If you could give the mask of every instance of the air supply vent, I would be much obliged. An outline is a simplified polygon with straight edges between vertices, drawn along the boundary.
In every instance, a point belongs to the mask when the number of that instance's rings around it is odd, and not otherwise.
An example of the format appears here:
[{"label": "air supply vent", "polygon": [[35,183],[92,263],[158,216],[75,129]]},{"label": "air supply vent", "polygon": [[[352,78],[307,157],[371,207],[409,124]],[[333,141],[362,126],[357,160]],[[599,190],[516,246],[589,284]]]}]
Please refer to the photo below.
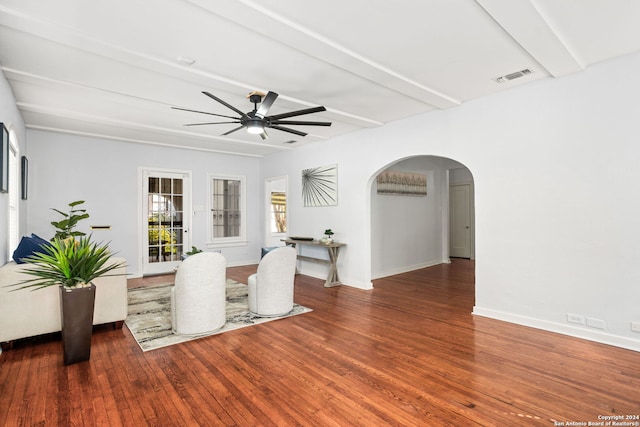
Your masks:
[{"label": "air supply vent", "polygon": [[284,142],[286,144],[293,144],[297,142],[297,140],[289,140]]},{"label": "air supply vent", "polygon": [[502,83],[516,79],[532,73],[533,72],[529,69],[524,69],[519,71],[502,76],[497,78],[496,80],[498,83]]}]

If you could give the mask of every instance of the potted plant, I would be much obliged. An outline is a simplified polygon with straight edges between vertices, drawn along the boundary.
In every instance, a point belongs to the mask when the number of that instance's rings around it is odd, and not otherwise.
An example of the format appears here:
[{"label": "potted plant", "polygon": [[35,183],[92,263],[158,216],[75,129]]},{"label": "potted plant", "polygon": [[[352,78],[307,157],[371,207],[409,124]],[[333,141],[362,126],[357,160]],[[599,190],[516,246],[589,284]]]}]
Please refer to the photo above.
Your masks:
[{"label": "potted plant", "polygon": [[321,243],[327,244],[331,244],[332,242],[332,235],[334,235],[334,232],[330,229],[326,229],[324,232],[325,237],[322,240],[321,238]]},{"label": "potted plant", "polygon": [[66,239],[54,238],[50,244],[43,246],[40,251],[22,259],[30,265],[23,272],[35,278],[26,279],[15,285],[21,289],[30,288],[34,290],[52,286],[59,286],[61,305],[62,333],[64,364],[68,365],[90,359],[90,351],[96,286],[91,282],[95,279],[123,266],[123,263],[108,263],[112,255],[107,244],[99,244],[91,241],[91,236],[83,236],[76,240],[72,237]]},{"label": "potted plant", "polygon": [[76,231],[73,229],[77,226],[78,222],[89,217],[89,214],[83,209],[76,209],[76,206],[78,206],[84,203],[83,199],[69,203],[68,205],[70,209],[68,213],[66,213],[54,208],[50,208],[64,217],[61,221],[52,221],[51,223],[57,230],[54,238],[64,239],[66,238],[84,236],[85,232]]},{"label": "potted plant", "polygon": [[181,259],[184,261],[187,258],[192,255],[203,252],[202,250],[194,246],[193,245],[191,251],[186,252],[181,255]]}]

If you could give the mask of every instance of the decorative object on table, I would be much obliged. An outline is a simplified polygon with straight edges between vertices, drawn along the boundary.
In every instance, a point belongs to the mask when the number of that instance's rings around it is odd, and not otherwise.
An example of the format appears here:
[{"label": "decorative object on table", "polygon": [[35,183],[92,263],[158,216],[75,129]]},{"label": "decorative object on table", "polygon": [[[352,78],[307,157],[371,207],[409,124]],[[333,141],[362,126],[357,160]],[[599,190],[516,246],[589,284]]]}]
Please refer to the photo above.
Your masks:
[{"label": "decorative object on table", "polygon": [[321,167],[306,169],[302,171],[302,193],[303,203],[305,207],[327,206],[333,206],[337,205],[337,165],[330,165]]},{"label": "decorative object on table", "polygon": [[0,193],[7,193],[9,190],[9,143],[9,132],[7,128],[4,123],[0,123],[1,138],[0,143]]},{"label": "decorative object on table", "polygon": [[377,185],[377,194],[386,195],[399,195],[422,196],[427,196],[427,176],[423,174],[413,173],[409,173],[394,171],[386,171],[379,174],[376,179]]},{"label": "decorative object on table", "polygon": [[59,286],[61,303],[62,335],[65,365],[89,360],[90,354],[96,286],[91,282],[95,279],[123,266],[123,263],[108,263],[112,255],[107,245],[91,242],[91,236],[82,236],[78,241],[73,238],[62,239],[56,238],[51,242],[23,260],[32,265],[25,269],[24,273],[36,277],[32,279],[26,279],[12,286],[21,286],[15,290],[31,288],[35,290],[52,286]]},{"label": "decorative object on table", "polygon": [[21,200],[28,200],[28,160],[26,156],[22,156],[21,159]]},{"label": "decorative object on table", "polygon": [[248,286],[249,310],[253,313],[264,317],[285,315],[293,309],[294,285],[297,250],[291,246],[285,246],[270,251],[261,259],[256,272],[248,278]]},{"label": "decorative object on table", "polygon": [[181,256],[181,260],[183,261],[190,256],[199,253],[204,252],[201,250],[194,246],[192,246],[192,249],[188,252],[183,253]]},{"label": "decorative object on table", "polygon": [[222,327],[227,319],[225,310],[226,302],[226,260],[222,254],[215,252],[205,252],[201,251],[186,258],[176,273],[174,286],[171,291],[171,307],[172,329],[175,334],[194,335],[212,332]]},{"label": "decorative object on table", "polygon": [[310,308],[295,304],[292,311],[283,316],[275,317],[263,317],[250,313],[248,306],[248,286],[227,278],[226,285],[226,322],[223,327],[212,332],[199,335],[179,335],[172,332],[171,322],[170,291],[174,286],[171,284],[152,287],[146,286],[128,290],[128,314],[125,322],[142,351],[148,351],[204,337],[223,333],[301,314],[311,312]]},{"label": "decorative object on table", "polygon": [[320,239],[320,242],[324,244],[330,244],[333,242],[332,237],[333,234],[334,236],[334,232],[330,229],[326,229],[324,232],[325,237]]},{"label": "decorative object on table", "polygon": [[75,207],[84,204],[84,200],[78,200],[68,204],[69,208],[68,213],[54,208],[50,208],[64,217],[65,218],[59,221],[52,221],[51,223],[57,230],[54,239],[66,239],[70,237],[77,237],[84,236],[86,233],[74,230],[79,221],[90,217],[89,216],[85,209],[78,209]]}]

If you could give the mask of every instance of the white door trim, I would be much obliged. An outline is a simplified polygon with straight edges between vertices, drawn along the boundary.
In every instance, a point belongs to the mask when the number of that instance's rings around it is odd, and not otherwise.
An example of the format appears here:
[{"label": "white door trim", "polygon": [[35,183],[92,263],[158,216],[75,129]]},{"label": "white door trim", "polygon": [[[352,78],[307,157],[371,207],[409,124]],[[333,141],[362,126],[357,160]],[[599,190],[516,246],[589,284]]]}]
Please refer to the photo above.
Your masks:
[{"label": "white door trim", "polygon": [[[192,192],[192,171],[188,170],[184,170],[152,167],[138,166],[138,173],[138,244],[139,276],[141,277],[146,273],[145,268],[147,264],[144,257],[148,257],[148,242],[143,241],[146,234],[147,222],[145,207],[145,196],[146,192],[145,188],[147,177],[151,174],[182,175],[186,181],[183,187],[183,225],[186,232],[183,236],[183,242],[184,248],[191,248],[192,242],[192,233],[191,228],[193,221]],[[169,265],[166,272],[170,272],[174,268]]]}]

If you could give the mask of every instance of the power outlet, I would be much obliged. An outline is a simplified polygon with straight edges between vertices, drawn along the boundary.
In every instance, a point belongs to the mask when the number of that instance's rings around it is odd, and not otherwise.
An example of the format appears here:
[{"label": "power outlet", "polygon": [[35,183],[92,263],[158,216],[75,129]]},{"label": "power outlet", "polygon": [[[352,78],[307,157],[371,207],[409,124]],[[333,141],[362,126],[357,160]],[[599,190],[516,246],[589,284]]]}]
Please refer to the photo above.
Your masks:
[{"label": "power outlet", "polygon": [[587,324],[584,316],[575,314],[569,314],[571,313],[567,314],[567,321],[571,323],[579,324],[583,325]]},{"label": "power outlet", "polygon": [[632,322],[631,323],[631,331],[634,332],[639,332],[640,334],[640,321],[634,321]]},{"label": "power outlet", "polygon": [[606,329],[604,320],[591,318],[587,318],[586,320],[586,324],[588,327],[605,330]]}]

